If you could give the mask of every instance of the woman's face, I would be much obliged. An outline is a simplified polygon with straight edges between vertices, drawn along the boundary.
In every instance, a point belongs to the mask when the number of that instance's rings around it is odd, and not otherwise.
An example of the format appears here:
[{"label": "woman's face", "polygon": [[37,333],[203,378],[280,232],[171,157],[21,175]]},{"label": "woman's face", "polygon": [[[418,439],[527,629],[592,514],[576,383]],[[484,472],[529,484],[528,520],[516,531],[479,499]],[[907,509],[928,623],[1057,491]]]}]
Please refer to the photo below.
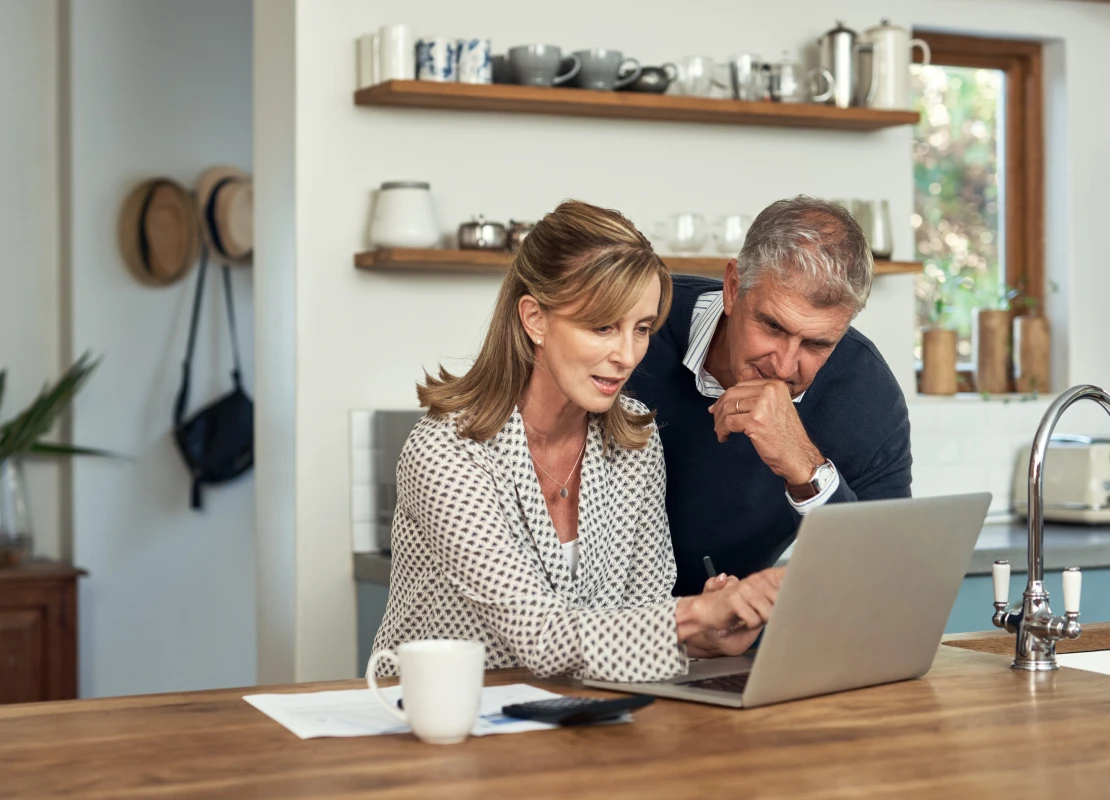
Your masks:
[{"label": "woman's face", "polygon": [[611,407],[619,391],[644,356],[649,345],[649,336],[658,313],[661,290],[659,276],[653,276],[629,311],[620,320],[601,328],[587,328],[557,312],[543,313],[535,320],[542,346],[537,347],[537,369],[546,372],[560,393],[572,403],[592,413],[603,413]]}]

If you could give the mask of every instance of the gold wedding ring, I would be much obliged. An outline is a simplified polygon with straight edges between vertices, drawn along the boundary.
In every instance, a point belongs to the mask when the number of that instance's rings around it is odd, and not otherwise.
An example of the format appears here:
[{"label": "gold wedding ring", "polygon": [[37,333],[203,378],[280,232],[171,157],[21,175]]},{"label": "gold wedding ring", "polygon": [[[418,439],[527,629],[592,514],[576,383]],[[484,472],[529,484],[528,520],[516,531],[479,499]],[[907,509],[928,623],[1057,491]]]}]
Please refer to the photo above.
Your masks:
[{"label": "gold wedding ring", "polygon": [[735,402],[736,406],[736,413],[739,414],[740,412],[739,406],[739,402],[738,398]]}]

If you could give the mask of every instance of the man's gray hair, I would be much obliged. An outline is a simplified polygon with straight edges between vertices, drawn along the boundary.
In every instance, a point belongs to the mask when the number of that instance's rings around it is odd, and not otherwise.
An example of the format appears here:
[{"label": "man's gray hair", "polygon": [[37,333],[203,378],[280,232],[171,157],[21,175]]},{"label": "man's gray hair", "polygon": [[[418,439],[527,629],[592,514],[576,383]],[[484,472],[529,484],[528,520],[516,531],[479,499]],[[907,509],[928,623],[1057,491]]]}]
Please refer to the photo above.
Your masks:
[{"label": "man's gray hair", "polygon": [[874,261],[864,233],[852,215],[840,205],[801,195],[773,203],[760,212],[749,229],[737,260],[739,279],[738,297],[742,297],[767,277],[781,285],[799,289],[811,304],[819,308],[844,307],[853,308],[853,317],[865,307],[870,292],[874,270]]}]

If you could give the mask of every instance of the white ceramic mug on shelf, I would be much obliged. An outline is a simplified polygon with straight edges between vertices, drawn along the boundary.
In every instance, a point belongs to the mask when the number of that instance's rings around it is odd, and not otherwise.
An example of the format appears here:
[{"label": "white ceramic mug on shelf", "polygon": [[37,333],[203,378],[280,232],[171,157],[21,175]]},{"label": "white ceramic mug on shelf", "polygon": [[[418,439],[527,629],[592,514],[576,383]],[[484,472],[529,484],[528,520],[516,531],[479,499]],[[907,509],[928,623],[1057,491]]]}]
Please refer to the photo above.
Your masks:
[{"label": "white ceramic mug on shelf", "polygon": [[[481,642],[454,640],[419,640],[401,644],[396,651],[384,650],[375,653],[369,660],[366,677],[368,685],[388,712],[411,728],[414,734],[424,742],[434,744],[453,744],[465,740],[476,723],[484,677],[485,646]],[[401,680],[403,711],[386,700],[380,691],[375,678],[378,663],[386,658],[398,664]]]},{"label": "white ceramic mug on shelf", "polygon": [[411,25],[383,25],[379,32],[379,60],[377,80],[381,82],[392,80],[415,80],[415,39]]},{"label": "white ceramic mug on shelf", "polygon": [[357,61],[357,89],[369,88],[379,82],[380,46],[380,33],[371,33],[360,37],[357,41],[356,51]]}]

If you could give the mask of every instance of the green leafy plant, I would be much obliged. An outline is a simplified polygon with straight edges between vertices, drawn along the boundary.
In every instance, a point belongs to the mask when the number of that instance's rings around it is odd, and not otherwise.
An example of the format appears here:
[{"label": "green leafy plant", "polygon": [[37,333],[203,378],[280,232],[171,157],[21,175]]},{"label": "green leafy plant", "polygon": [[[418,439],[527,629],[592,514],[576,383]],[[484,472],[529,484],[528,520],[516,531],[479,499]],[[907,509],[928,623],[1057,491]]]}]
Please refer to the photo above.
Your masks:
[{"label": "green leafy plant", "polygon": [[929,291],[929,319],[931,327],[944,328],[954,328],[953,312],[957,310],[960,295],[966,293],[967,289],[966,282],[959,278],[954,278],[950,281],[948,275],[941,273],[935,275]]},{"label": "green leafy plant", "polygon": [[[0,425],[0,461],[29,455],[58,456],[79,455],[110,456],[115,455],[106,451],[63,444],[43,442],[41,438],[50,430],[100,362],[86,353],[75,362],[55,384],[45,386],[33,402],[12,419]],[[6,370],[0,370],[0,408],[2,408],[6,379]]]}]

